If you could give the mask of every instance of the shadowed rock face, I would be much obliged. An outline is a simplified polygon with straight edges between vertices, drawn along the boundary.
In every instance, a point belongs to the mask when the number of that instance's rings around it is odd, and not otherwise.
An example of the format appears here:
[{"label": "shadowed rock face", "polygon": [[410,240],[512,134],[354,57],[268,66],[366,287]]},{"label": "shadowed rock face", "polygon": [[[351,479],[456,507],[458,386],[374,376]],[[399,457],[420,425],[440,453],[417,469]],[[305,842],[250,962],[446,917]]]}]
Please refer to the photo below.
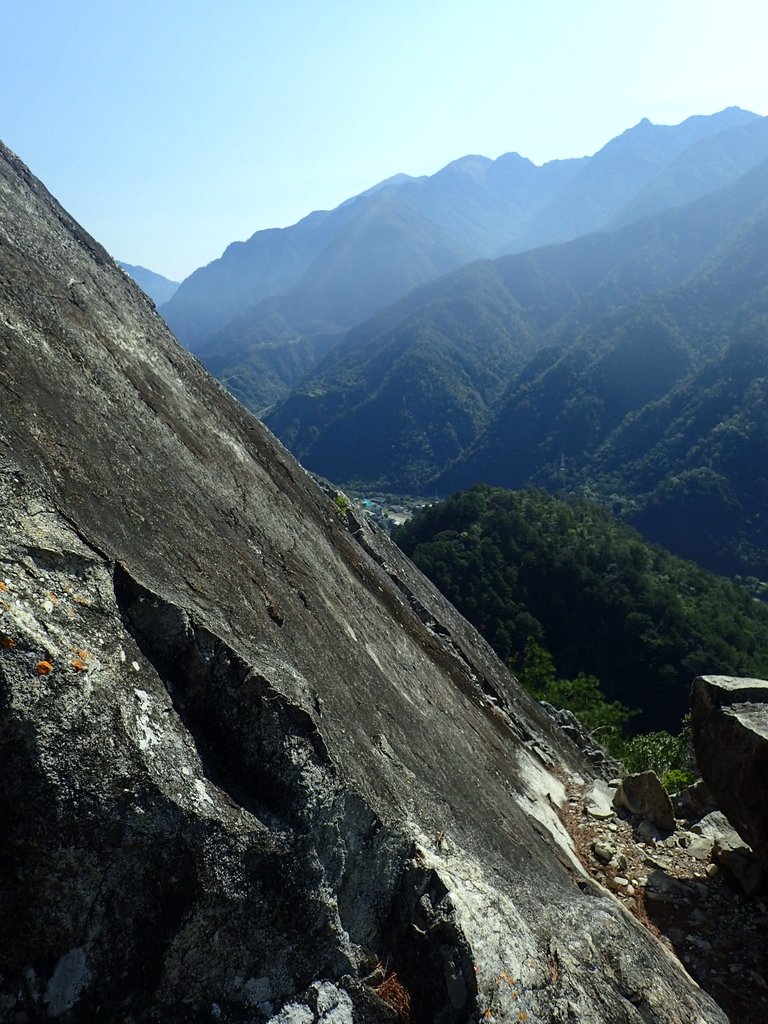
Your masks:
[{"label": "shadowed rock face", "polygon": [[174,340],[143,295],[8,151],[1,149],[0,171],[0,761],[0,1020],[393,1021],[377,963],[409,994],[412,1020],[721,1021],[725,1019],[658,943],[583,873],[556,812],[572,773],[590,774],[576,749],[521,692],[485,644],[382,535],[338,509],[263,427],[235,403]]},{"label": "shadowed rock face", "polygon": [[703,676],[694,681],[691,700],[693,736],[697,759],[703,778],[714,795],[718,805],[739,834],[768,867],[768,790],[765,783],[768,778],[768,681],[724,676]]}]

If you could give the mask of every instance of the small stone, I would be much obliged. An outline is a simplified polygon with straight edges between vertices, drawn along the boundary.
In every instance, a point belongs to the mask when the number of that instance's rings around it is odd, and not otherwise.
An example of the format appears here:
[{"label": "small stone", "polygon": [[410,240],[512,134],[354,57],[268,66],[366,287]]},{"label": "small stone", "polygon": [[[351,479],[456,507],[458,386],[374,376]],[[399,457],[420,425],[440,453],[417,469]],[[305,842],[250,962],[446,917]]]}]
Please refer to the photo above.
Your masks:
[{"label": "small stone", "polygon": [[714,844],[714,839],[703,836],[698,836],[691,834],[690,840],[687,849],[689,855],[698,861],[705,862],[709,862]]},{"label": "small stone", "polygon": [[646,855],[644,858],[644,863],[650,867],[659,870],[664,870],[665,865],[658,859],[650,855]]},{"label": "small stone", "polygon": [[624,888],[629,885],[629,880],[621,876],[615,876],[613,880],[614,884],[619,887]]},{"label": "small stone", "polygon": [[612,859],[614,855],[614,849],[606,843],[599,840],[595,840],[592,845],[592,850],[596,859],[602,863],[607,865]]},{"label": "small stone", "polygon": [[749,978],[759,987],[763,989],[768,988],[768,984],[763,976],[756,971],[752,970],[749,970],[748,973]]},{"label": "small stone", "polygon": [[719,868],[715,863],[711,863],[706,866],[705,871],[706,876],[711,879],[715,877],[719,872]]}]

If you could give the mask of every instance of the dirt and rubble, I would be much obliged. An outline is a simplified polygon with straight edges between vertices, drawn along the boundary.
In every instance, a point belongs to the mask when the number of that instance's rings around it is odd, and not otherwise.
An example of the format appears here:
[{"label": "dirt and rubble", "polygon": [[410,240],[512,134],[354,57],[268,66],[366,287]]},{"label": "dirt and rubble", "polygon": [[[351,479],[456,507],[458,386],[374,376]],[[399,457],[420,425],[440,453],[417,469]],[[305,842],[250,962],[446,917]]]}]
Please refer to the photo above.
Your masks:
[{"label": "dirt and rubble", "polygon": [[717,811],[674,818],[674,829],[665,832],[647,818],[634,816],[604,797],[618,787],[618,778],[603,788],[602,799],[595,799],[594,785],[580,784],[578,778],[570,788],[563,816],[582,863],[594,880],[606,888],[677,956],[694,980],[720,1004],[733,1024],[764,1024],[768,1019],[768,881],[762,867]]}]

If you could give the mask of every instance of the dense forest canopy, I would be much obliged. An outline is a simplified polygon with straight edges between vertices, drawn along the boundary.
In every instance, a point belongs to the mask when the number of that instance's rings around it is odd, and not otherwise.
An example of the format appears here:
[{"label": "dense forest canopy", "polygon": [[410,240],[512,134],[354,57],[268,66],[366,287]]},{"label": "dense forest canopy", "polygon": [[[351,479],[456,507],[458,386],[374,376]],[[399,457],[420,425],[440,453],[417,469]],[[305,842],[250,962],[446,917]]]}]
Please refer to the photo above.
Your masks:
[{"label": "dense forest canopy", "polygon": [[696,675],[715,673],[762,677],[768,673],[768,608],[741,587],[649,543],[602,508],[584,499],[561,501],[540,490],[510,491],[479,484],[419,513],[395,534],[399,545],[483,635],[519,675],[527,672],[526,655],[549,653],[558,677],[598,677],[605,698],[639,710],[631,725],[636,729],[677,729],[686,710],[691,682]]}]

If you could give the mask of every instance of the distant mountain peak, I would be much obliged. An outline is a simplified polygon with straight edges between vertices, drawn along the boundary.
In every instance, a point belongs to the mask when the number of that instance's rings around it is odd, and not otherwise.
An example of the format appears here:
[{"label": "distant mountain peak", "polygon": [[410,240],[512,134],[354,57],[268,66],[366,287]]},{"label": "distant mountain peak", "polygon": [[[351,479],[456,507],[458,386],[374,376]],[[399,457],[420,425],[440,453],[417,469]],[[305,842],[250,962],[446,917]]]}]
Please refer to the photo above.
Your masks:
[{"label": "distant mountain peak", "polygon": [[171,280],[141,265],[132,265],[122,261],[117,261],[119,266],[131,277],[154,302],[158,306],[165,302],[169,301],[179,287],[179,282]]},{"label": "distant mountain peak", "polygon": [[[195,272],[163,308],[163,314],[179,337],[223,378],[246,381],[237,396],[260,412],[301,379],[309,366],[298,355],[302,344],[316,355],[337,343],[349,328],[438,274],[478,258],[489,258],[565,241],[689,201],[727,183],[768,155],[768,122],[762,138],[762,119],[735,107],[717,114],[697,116],[677,126],[654,125],[647,117],[589,157],[548,161],[539,166],[515,151],[494,159],[475,153],[465,154],[429,176],[391,175],[332,210],[312,212],[291,227],[258,231],[244,242],[231,245],[220,259]],[[268,364],[267,353],[280,349],[280,359]],[[280,364],[279,382],[273,381],[273,369]],[[287,350],[286,337],[296,342]]]}]

